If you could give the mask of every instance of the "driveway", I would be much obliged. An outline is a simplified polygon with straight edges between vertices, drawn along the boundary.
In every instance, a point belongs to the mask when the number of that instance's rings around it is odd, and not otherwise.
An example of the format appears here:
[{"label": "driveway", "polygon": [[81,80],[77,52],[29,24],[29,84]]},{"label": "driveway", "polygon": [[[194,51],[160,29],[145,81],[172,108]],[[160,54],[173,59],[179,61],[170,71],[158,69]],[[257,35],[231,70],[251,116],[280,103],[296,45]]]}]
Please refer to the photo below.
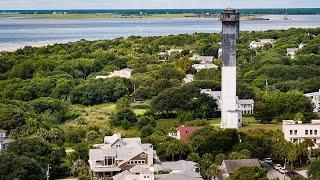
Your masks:
[{"label": "driveway", "polygon": [[273,180],[273,179],[286,180],[290,180],[290,178],[286,176],[283,174],[282,174],[271,166],[271,165],[261,162],[262,165],[268,169],[267,178]]}]

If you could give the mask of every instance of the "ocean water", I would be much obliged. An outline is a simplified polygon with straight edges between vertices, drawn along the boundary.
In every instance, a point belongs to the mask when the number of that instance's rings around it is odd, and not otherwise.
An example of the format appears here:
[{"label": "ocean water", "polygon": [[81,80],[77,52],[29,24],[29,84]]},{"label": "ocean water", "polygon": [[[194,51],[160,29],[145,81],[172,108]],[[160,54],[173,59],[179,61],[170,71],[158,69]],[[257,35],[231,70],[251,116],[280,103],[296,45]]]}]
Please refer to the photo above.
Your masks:
[{"label": "ocean water", "polygon": [[[38,44],[49,44],[57,42],[61,42],[76,41],[82,39],[92,40],[103,39],[108,39],[132,36],[155,36],[177,34],[189,34],[197,32],[204,32],[208,33],[219,32],[221,31],[221,23],[218,19],[212,18],[208,19],[202,18],[166,19],[81,19],[53,19],[31,18],[14,18],[0,17],[0,49],[4,49],[11,46],[20,46]],[[299,28],[311,28],[320,27],[320,15],[302,15],[290,16],[292,20],[285,21],[281,15],[268,15],[269,20],[257,20],[253,21],[245,20],[241,21],[241,31],[261,31],[275,29],[286,29],[294,27]]]}]

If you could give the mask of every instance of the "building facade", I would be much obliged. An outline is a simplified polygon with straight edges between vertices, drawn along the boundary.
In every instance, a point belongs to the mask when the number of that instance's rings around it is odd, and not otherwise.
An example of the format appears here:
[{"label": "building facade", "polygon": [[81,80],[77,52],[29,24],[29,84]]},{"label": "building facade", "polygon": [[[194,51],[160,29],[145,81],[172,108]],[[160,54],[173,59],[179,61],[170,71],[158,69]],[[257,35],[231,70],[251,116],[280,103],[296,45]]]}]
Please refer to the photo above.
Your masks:
[{"label": "building facade", "polygon": [[[253,114],[254,112],[254,100],[252,99],[240,99],[240,101],[238,97],[236,97],[237,101],[237,108],[240,109],[241,113],[244,114]],[[206,94],[211,97],[217,100],[216,102],[218,107],[217,110],[217,111],[221,112],[222,97],[221,96],[222,92],[220,91],[213,91],[210,89],[200,89],[200,93],[202,94]]]},{"label": "building facade", "polygon": [[293,143],[300,143],[304,141],[306,139],[311,139],[315,144],[315,148],[319,148],[320,144],[320,120],[312,120],[311,123],[308,123],[296,122],[293,120],[284,120],[283,123],[282,129],[284,136],[285,140],[289,141]]},{"label": "building facade", "polygon": [[0,151],[5,150],[7,149],[9,145],[12,141],[12,140],[7,137],[7,132],[9,131],[5,130],[0,130]]},{"label": "building facade", "polygon": [[313,112],[320,112],[320,90],[319,88],[319,92],[315,92],[304,94],[311,102],[313,105]]},{"label": "building facade", "polygon": [[95,145],[96,149],[89,149],[89,164],[93,179],[102,179],[106,177],[111,177],[123,171],[129,170],[134,167],[138,165],[142,165],[151,166],[159,160],[153,148],[152,144],[142,144],[140,138],[122,138],[120,134],[115,134],[112,136],[106,136],[104,139],[104,143],[102,144]]},{"label": "building facade", "polygon": [[240,14],[234,9],[228,8],[221,14],[222,28],[222,96],[221,113],[222,117],[221,124],[221,128],[231,128],[236,129],[242,127],[242,115],[240,110],[237,105],[236,88],[236,41],[239,36],[239,28]]}]

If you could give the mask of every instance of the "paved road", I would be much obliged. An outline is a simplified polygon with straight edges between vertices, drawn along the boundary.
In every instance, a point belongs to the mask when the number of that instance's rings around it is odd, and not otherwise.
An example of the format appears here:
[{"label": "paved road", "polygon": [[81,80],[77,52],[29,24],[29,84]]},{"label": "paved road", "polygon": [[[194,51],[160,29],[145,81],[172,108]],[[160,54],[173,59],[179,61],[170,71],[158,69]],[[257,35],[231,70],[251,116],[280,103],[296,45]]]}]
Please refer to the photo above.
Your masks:
[{"label": "paved road", "polygon": [[261,164],[268,169],[267,178],[273,180],[273,179],[286,180],[290,180],[290,178],[281,173],[275,169],[270,165],[262,162]]}]

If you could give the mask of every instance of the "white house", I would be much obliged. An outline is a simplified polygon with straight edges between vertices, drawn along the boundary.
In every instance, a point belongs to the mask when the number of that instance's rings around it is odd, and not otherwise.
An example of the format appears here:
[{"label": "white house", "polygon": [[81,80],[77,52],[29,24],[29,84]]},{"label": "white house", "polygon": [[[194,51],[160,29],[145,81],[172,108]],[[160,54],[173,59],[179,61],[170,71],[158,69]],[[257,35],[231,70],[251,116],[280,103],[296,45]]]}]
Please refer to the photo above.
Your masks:
[{"label": "white house", "polygon": [[12,140],[7,137],[7,132],[9,131],[5,130],[0,130],[0,151],[7,149],[9,145],[12,141]]},{"label": "white house", "polygon": [[181,81],[185,84],[190,83],[194,81],[194,75],[190,74],[185,75],[187,76]]},{"label": "white house", "polygon": [[264,47],[266,44],[273,44],[275,43],[275,39],[261,39],[257,41],[252,41],[250,44],[250,48],[253,49]]},{"label": "white house", "polygon": [[290,56],[292,60],[294,57],[295,59],[295,56],[299,50],[299,48],[288,48],[287,51],[287,56]]},{"label": "white house", "polygon": [[138,165],[142,165],[151,166],[158,161],[158,158],[152,144],[145,144],[141,143],[141,139],[137,137],[138,138],[122,138],[120,134],[115,134],[112,136],[106,136],[104,139],[104,144],[95,145],[96,149],[89,149],[89,163],[91,172],[94,179],[100,179],[106,177],[110,177],[115,175],[123,171],[129,170],[134,167]]},{"label": "white house", "polygon": [[282,132],[283,130],[285,140],[289,141],[293,143],[298,143],[303,142],[306,138],[313,140],[315,144],[315,148],[319,148],[320,142],[320,120],[312,120],[311,123],[308,123],[296,122],[293,120],[284,120],[283,123],[282,128]]},{"label": "white house", "polygon": [[218,54],[219,59],[222,55],[223,52],[221,47],[220,49],[219,47]]},{"label": "white house", "polygon": [[200,169],[198,164],[194,162],[190,161],[180,160],[181,161],[170,162],[166,162],[155,164],[154,166],[150,167],[143,165],[139,165],[134,167],[129,170],[123,171],[123,172],[113,176],[113,180],[203,180],[203,179],[199,173]]},{"label": "white house", "polygon": [[252,99],[241,99],[243,100],[238,100],[238,104],[240,105],[240,108],[242,112],[242,114],[253,114],[254,112],[254,100]]},{"label": "white house", "polygon": [[184,50],[182,49],[171,49],[167,51],[168,55],[171,56],[173,52],[174,53],[180,53]]},{"label": "white house", "polygon": [[202,64],[204,64],[213,63],[214,57],[212,56],[202,56],[195,54],[188,60],[194,61],[198,61]]},{"label": "white house", "polygon": [[103,79],[115,77],[127,78],[127,79],[131,78],[132,70],[133,69],[126,68],[118,71],[111,72],[108,76],[96,76],[95,79]]},{"label": "white house", "polygon": [[320,112],[320,90],[319,88],[319,92],[315,92],[304,94],[304,96],[306,96],[312,103],[314,107],[313,113],[314,112]]},{"label": "white house", "polygon": [[192,67],[193,68],[197,70],[198,71],[205,69],[218,69],[218,66],[214,64],[210,63],[206,63],[208,64],[193,64]]},{"label": "white house", "polygon": [[[252,99],[245,99],[239,100],[238,96],[237,98],[237,103],[239,108],[243,115],[244,114],[253,114],[254,112],[254,100]],[[222,92],[220,91],[213,91],[210,89],[200,89],[200,93],[202,94],[206,94],[211,97],[217,100],[216,102],[218,106],[218,111],[221,111],[222,96],[221,95]]]}]

